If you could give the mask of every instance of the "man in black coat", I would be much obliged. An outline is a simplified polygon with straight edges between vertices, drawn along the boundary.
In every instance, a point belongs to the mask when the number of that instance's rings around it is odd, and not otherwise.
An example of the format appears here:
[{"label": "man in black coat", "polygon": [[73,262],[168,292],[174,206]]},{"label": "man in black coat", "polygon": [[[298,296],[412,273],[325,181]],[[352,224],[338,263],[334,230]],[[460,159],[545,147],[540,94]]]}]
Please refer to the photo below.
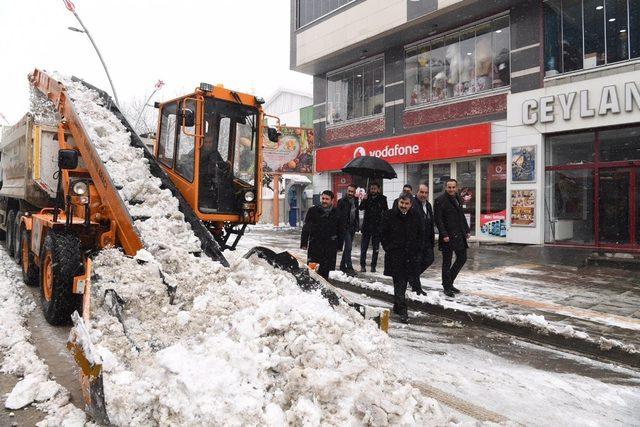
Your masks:
[{"label": "man in black coat", "polygon": [[347,189],[345,196],[338,201],[337,208],[343,234],[341,237],[343,242],[343,251],[340,266],[340,270],[350,275],[356,273],[353,268],[351,256],[353,239],[356,231],[359,229],[359,200],[355,197],[356,187],[354,184],[350,184]]},{"label": "man in black coat", "polygon": [[335,269],[337,253],[341,246],[341,238],[342,232],[337,210],[333,206],[334,193],[326,189],[321,195],[321,205],[317,205],[310,208],[307,212],[302,230],[301,239],[301,248],[308,250],[308,263],[316,263],[320,265],[317,270],[318,274],[326,279],[329,277],[329,272]]},{"label": "man in black coat", "polygon": [[[413,195],[413,189],[411,185],[409,184],[405,184],[403,187],[402,193],[406,193],[411,195],[413,197],[411,198],[412,204],[415,200],[415,198]],[[398,202],[399,198],[396,198],[393,203],[392,208],[392,209],[397,207]]]},{"label": "man in black coat", "polygon": [[402,194],[398,201],[398,207],[390,210],[385,213],[380,229],[383,247],[385,251],[384,274],[393,278],[394,288],[394,312],[399,314],[403,323],[408,322],[407,308],[405,294],[409,279],[419,273],[420,255],[423,250],[423,223],[411,208],[411,197],[407,194]]},{"label": "man in black coat", "polygon": [[419,295],[426,295],[422,289],[420,279],[420,275],[434,262],[434,246],[435,242],[434,219],[434,215],[432,207],[428,200],[429,194],[429,187],[425,184],[420,184],[411,208],[415,215],[419,218],[423,225],[423,234],[421,234],[423,250],[420,254],[420,262],[417,274],[410,278],[409,282],[413,291]]},{"label": "man in black coat", "polygon": [[[461,199],[457,192],[457,181],[454,179],[449,179],[446,183],[445,192],[435,200],[435,217],[436,225],[439,231],[439,240],[438,244],[443,256],[442,273],[442,284],[445,295],[451,297],[460,292],[453,284],[458,274],[466,262],[468,245],[467,242],[470,236],[470,229],[463,211]],[[452,259],[455,252],[456,258],[455,263],[451,266]]]},{"label": "man in black coat", "polygon": [[375,272],[377,263],[380,240],[380,232],[379,228],[383,213],[388,210],[387,198],[380,193],[380,185],[374,182],[370,184],[368,193],[360,204],[359,209],[364,211],[364,217],[362,227],[362,236],[360,260],[361,272],[366,272],[366,256],[369,244],[371,242],[373,250],[371,261],[371,272]]}]

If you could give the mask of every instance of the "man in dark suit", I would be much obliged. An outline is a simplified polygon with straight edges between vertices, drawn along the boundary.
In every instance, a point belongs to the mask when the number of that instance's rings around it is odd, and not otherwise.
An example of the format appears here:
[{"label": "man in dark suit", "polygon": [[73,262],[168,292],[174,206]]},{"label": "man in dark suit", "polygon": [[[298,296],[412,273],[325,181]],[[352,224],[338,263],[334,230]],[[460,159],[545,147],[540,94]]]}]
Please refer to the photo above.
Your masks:
[{"label": "man in dark suit", "polygon": [[335,269],[337,254],[342,242],[340,237],[342,234],[341,226],[337,211],[333,206],[334,193],[326,189],[321,195],[321,204],[312,207],[307,212],[302,230],[300,247],[307,250],[308,256],[307,262],[320,264],[317,270],[318,274],[326,279],[329,277],[329,272]]},{"label": "man in dark suit", "polygon": [[[445,185],[445,193],[438,197],[435,201],[435,219],[436,225],[439,231],[439,240],[438,244],[443,256],[442,273],[442,284],[445,295],[451,297],[460,292],[453,284],[458,274],[466,262],[468,245],[467,241],[470,237],[470,229],[463,211],[461,199],[457,192],[457,181],[454,179],[448,179]],[[455,252],[456,262],[451,266],[452,259]]]},{"label": "man in dark suit", "polygon": [[420,255],[417,274],[411,277],[409,282],[413,291],[419,295],[426,295],[422,289],[420,279],[420,275],[434,262],[434,246],[435,242],[434,219],[434,215],[432,207],[428,200],[429,194],[429,187],[425,184],[420,184],[411,208],[415,215],[419,218],[423,225],[422,243],[423,249]]},{"label": "man in dark suit", "polygon": [[382,244],[385,251],[384,274],[393,278],[394,288],[394,312],[400,316],[400,320],[404,323],[408,322],[407,304],[405,295],[408,281],[418,273],[421,254],[423,250],[423,237],[424,233],[422,221],[411,208],[411,196],[404,193],[399,198],[397,207],[387,211],[384,215],[380,229]]},{"label": "man in dark suit", "polygon": [[351,256],[353,239],[355,234],[359,227],[359,200],[355,197],[356,187],[354,184],[350,184],[347,189],[345,196],[338,201],[337,207],[339,218],[341,222],[341,229],[343,233],[341,237],[344,244],[342,256],[339,269],[349,275],[353,275],[356,271],[353,269]]},{"label": "man in dark suit", "polygon": [[369,191],[360,204],[359,209],[364,211],[364,217],[362,227],[362,236],[360,260],[361,272],[366,272],[366,256],[369,244],[371,242],[373,250],[371,261],[371,272],[375,272],[376,268],[380,241],[380,232],[379,228],[383,213],[388,210],[387,198],[380,193],[380,185],[374,182],[370,184]]},{"label": "man in dark suit", "polygon": [[[411,198],[412,204],[415,200],[415,198],[413,194],[413,190],[411,185],[409,184],[405,184],[403,187],[402,193],[400,194],[406,193],[410,195],[411,195]],[[398,203],[399,198],[396,198],[393,203],[392,208],[396,208]]]}]

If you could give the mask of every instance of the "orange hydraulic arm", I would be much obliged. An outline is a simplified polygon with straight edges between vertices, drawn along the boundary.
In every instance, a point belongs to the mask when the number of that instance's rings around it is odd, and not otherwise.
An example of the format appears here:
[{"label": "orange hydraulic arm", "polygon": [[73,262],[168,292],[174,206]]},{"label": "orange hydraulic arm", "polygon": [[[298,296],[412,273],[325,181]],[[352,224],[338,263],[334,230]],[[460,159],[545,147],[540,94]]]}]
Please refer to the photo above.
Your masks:
[{"label": "orange hydraulic arm", "polygon": [[119,244],[127,255],[133,255],[144,246],[134,225],[133,221],[98,154],[81,122],[67,93],[64,85],[43,71],[36,69],[29,77],[30,83],[52,101],[60,114],[62,122],[74,138],[74,144],[78,149],[102,201],[106,205],[109,219],[111,223],[110,231],[102,235],[99,243],[100,247]]}]

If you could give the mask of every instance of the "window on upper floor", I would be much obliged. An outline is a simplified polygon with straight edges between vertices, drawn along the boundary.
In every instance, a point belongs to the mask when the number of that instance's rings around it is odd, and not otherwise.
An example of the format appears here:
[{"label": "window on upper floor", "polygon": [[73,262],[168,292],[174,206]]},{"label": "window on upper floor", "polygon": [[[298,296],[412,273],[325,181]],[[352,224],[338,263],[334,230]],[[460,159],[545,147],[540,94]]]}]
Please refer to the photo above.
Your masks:
[{"label": "window on upper floor", "polygon": [[347,121],[378,115],[384,113],[384,59],[379,58],[327,75],[327,124],[336,124]]},{"label": "window on upper floor", "polygon": [[299,28],[310,23],[323,16],[328,14],[333,11],[356,0],[297,0],[297,27]]},{"label": "window on upper floor", "polygon": [[549,0],[544,3],[544,55],[545,75],[547,76],[595,67],[640,57],[640,1],[634,0]]},{"label": "window on upper floor", "polygon": [[406,49],[405,73],[406,105],[411,106],[432,103],[510,85],[510,37],[509,16],[494,19],[445,36],[412,46]]}]

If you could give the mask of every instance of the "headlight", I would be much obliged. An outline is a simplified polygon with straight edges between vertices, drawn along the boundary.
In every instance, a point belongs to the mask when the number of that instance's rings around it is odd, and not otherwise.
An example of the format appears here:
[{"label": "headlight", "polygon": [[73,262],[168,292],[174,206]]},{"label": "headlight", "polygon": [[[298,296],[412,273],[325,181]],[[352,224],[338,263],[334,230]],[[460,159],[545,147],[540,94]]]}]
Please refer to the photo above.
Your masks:
[{"label": "headlight", "polygon": [[72,189],[75,194],[80,196],[85,195],[88,191],[88,187],[86,183],[81,181],[78,181],[80,182],[76,182],[73,186]]},{"label": "headlight", "polygon": [[255,195],[254,192],[250,191],[247,191],[244,196],[246,201],[251,202],[255,199]]}]

